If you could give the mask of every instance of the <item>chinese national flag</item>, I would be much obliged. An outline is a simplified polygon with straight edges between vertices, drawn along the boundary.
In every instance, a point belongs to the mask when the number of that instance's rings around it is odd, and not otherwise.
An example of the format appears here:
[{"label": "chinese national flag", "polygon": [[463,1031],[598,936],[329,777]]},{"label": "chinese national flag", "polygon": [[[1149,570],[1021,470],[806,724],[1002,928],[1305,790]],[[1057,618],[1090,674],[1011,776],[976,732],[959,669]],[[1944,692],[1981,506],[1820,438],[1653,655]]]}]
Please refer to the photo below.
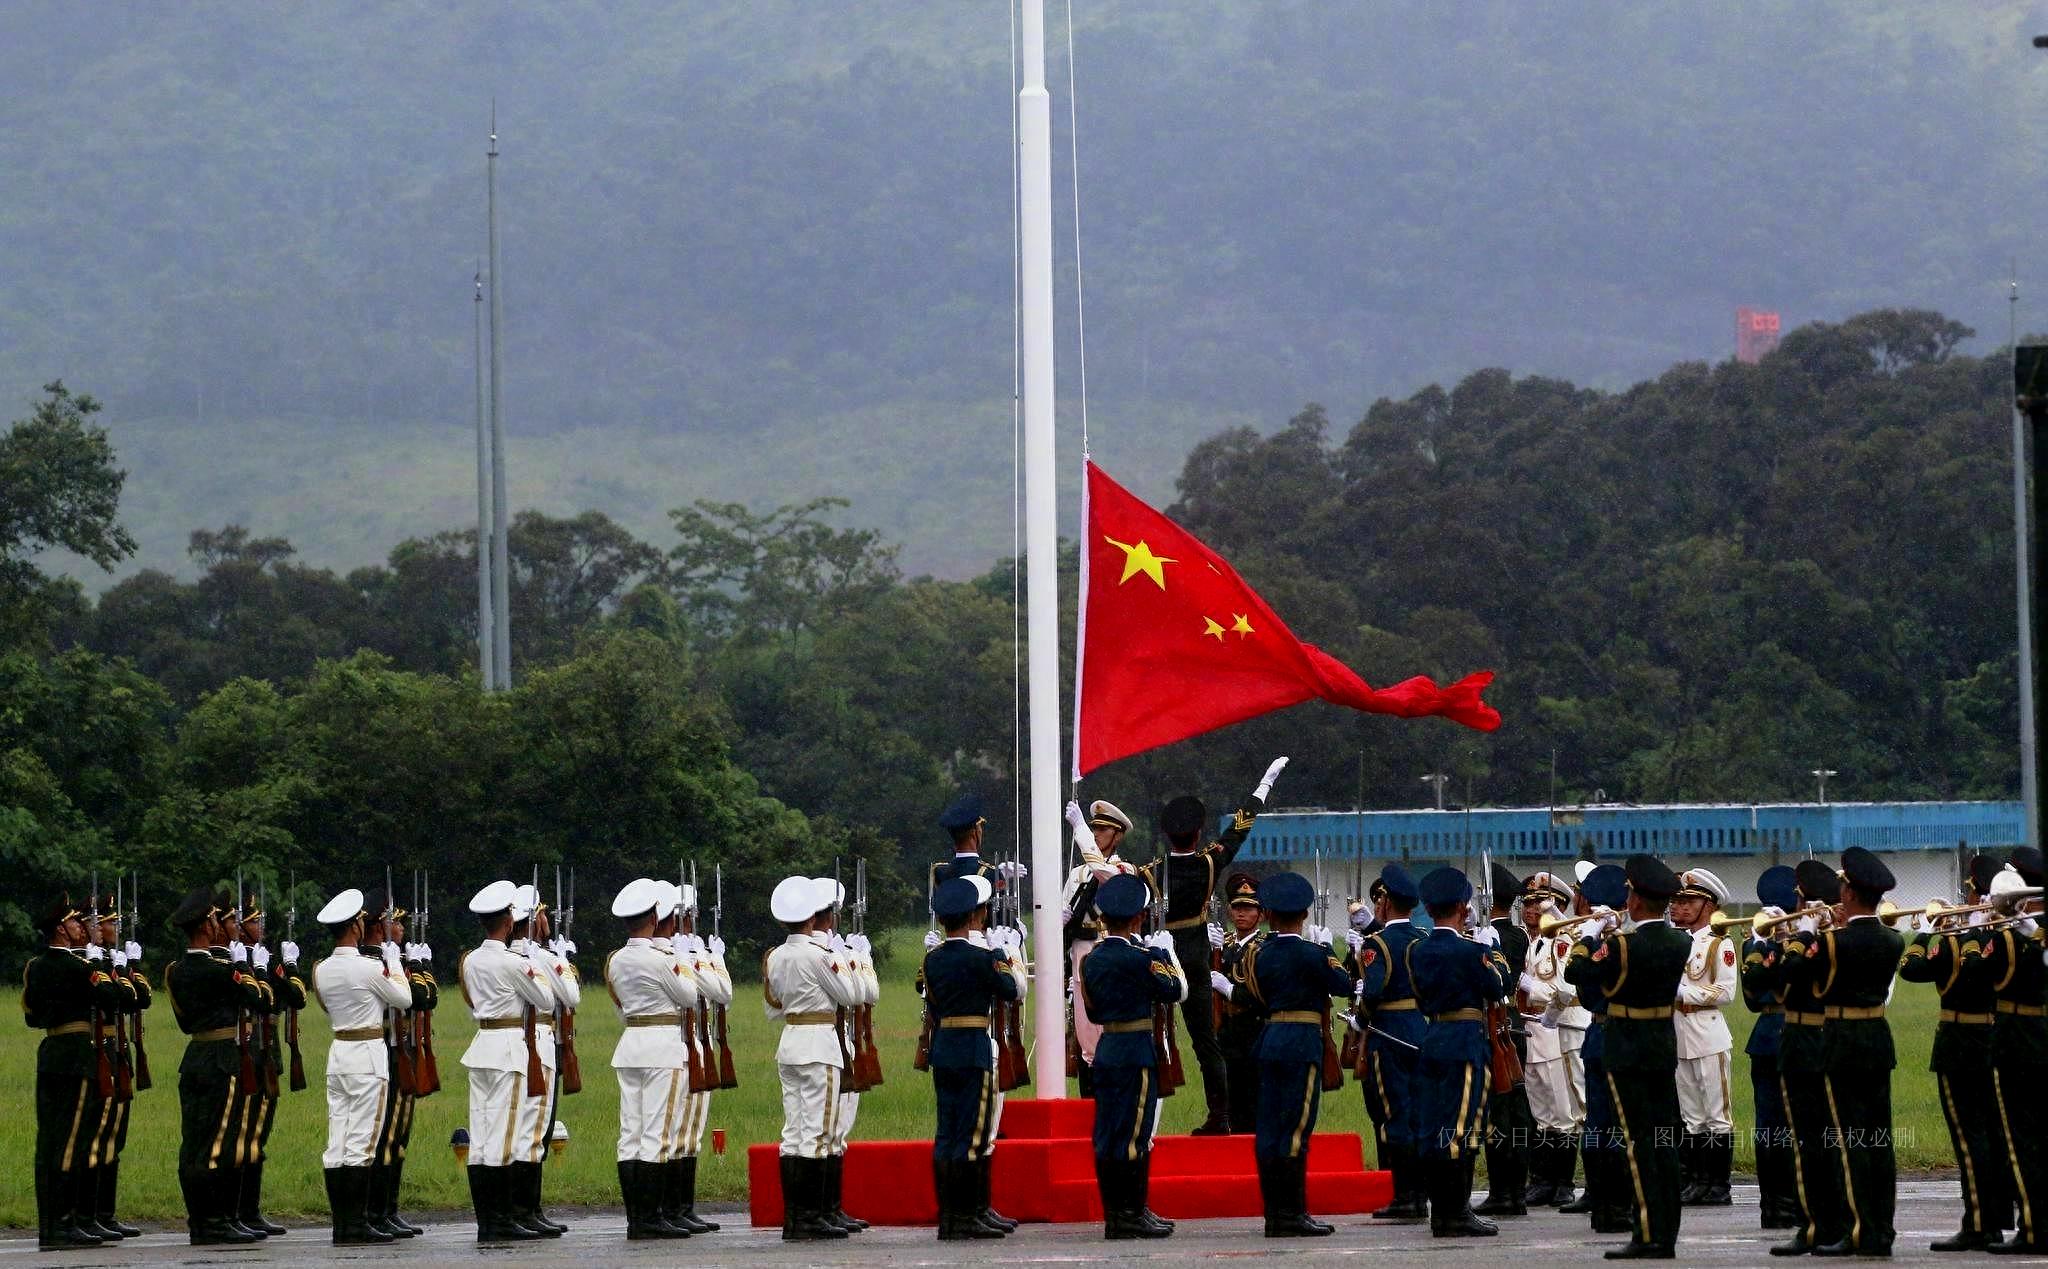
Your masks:
[{"label": "chinese national flag", "polygon": [[1422,675],[1377,690],[1323,651],[1298,639],[1228,563],[1180,527],[1124,489],[1091,462],[1086,466],[1074,777],[1112,761],[1318,697],[1368,712],[1414,717],[1439,715],[1486,732],[1499,727],[1500,715],[1480,697],[1494,676],[1487,670],[1443,688]]}]

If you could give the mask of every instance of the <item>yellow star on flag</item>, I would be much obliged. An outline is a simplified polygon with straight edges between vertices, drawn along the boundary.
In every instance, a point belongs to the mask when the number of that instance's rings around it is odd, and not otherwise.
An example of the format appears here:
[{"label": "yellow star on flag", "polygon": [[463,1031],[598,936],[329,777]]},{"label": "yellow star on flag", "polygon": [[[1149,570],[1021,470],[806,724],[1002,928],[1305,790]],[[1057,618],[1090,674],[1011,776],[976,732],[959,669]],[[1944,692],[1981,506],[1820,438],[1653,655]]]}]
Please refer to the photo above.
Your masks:
[{"label": "yellow star on flag", "polygon": [[1230,630],[1246,637],[1254,632],[1248,620],[1248,614],[1234,614],[1236,620]]},{"label": "yellow star on flag", "polygon": [[1126,553],[1125,567],[1119,580],[1119,586],[1141,572],[1151,578],[1163,591],[1165,587],[1163,564],[1178,562],[1173,558],[1156,556],[1144,539],[1133,545],[1121,542],[1105,536],[1105,541]]},{"label": "yellow star on flag", "polygon": [[1214,636],[1219,642],[1224,640],[1225,630],[1215,619],[1203,617],[1205,628],[1203,632],[1204,637]]}]

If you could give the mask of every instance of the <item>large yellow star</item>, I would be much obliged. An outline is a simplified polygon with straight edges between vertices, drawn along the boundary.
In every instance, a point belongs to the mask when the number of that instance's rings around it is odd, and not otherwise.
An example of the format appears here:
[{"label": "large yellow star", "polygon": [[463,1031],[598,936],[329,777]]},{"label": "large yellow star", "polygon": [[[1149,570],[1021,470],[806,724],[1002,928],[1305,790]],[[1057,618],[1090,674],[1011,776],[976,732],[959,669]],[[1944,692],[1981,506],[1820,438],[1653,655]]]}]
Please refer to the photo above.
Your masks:
[{"label": "large yellow star", "polygon": [[1216,620],[1205,616],[1203,620],[1205,625],[1203,633],[1205,637],[1214,636],[1219,642],[1224,640],[1225,630]]},{"label": "large yellow star", "polygon": [[1248,620],[1248,614],[1234,614],[1236,620],[1230,630],[1246,637],[1254,632]]},{"label": "large yellow star", "polygon": [[1163,564],[1178,562],[1173,558],[1156,556],[1146,542],[1142,540],[1135,545],[1127,544],[1105,536],[1105,541],[1126,553],[1125,567],[1119,580],[1119,586],[1141,572],[1151,578],[1163,591],[1165,587]]}]

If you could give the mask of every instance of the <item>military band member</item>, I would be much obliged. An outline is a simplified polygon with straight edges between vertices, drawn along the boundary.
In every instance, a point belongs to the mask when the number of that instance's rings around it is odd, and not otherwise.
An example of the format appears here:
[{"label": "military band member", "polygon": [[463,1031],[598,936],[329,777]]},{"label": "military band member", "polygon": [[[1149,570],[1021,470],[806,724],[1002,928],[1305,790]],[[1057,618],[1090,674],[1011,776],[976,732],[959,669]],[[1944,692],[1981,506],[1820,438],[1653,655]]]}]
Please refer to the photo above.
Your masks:
[{"label": "military band member", "polygon": [[653,947],[657,906],[663,897],[662,883],[642,878],[628,883],[617,895],[610,909],[625,925],[628,941],[607,959],[604,976],[607,989],[625,1024],[610,1061],[620,1088],[617,1169],[627,1217],[627,1238],[632,1241],[689,1237],[690,1230],[667,1222],[662,1212],[665,1162],[671,1157],[686,1103],[688,1057],[682,1033],[683,1014],[700,1003],[695,981],[676,958]]},{"label": "military band member", "polygon": [[[1840,1243],[1848,1232],[1841,1167],[1832,1147],[1831,1124],[1827,1109],[1826,1065],[1823,1038],[1824,1012],[1815,994],[1819,983],[1793,970],[1804,963],[1803,948],[1797,958],[1781,946],[1779,976],[1785,1023],[1780,1041],[1779,1072],[1794,1149],[1792,1157],[1799,1218],[1792,1238],[1769,1249],[1773,1255],[1791,1256]],[[1827,907],[1837,900],[1841,886],[1834,870],[1818,860],[1807,859],[1795,866],[1795,885],[1801,906]]]},{"label": "military band member", "polygon": [[246,903],[236,930],[251,974],[262,984],[265,1000],[261,1010],[252,1011],[250,1041],[256,1080],[245,1107],[244,1155],[247,1161],[240,1174],[237,1220],[245,1227],[270,1237],[288,1232],[261,1212],[261,1191],[268,1144],[275,1119],[284,1064],[278,1018],[288,1009],[301,1009],[306,1003],[305,983],[299,972],[296,944],[289,945],[289,957],[274,957],[265,941],[265,914],[258,906]]},{"label": "military band member", "polygon": [[[462,1059],[469,1081],[468,1129],[470,1140],[467,1173],[477,1219],[478,1243],[536,1240],[547,1236],[540,1228],[518,1220],[522,1202],[514,1187],[514,1165],[528,1157],[530,1142],[519,1135],[529,1062],[527,1015],[551,1011],[556,1001],[548,969],[510,946],[518,888],[508,881],[496,881],[474,894],[468,907],[479,919],[485,936],[479,946],[465,954],[457,970],[462,993],[476,1021],[476,1035]],[[538,1060],[551,1060],[551,1055],[540,1053]]]},{"label": "military band member", "polygon": [[[1183,795],[1166,803],[1159,824],[1168,841],[1169,860],[1139,870],[1151,889],[1165,889],[1167,930],[1174,940],[1177,956],[1183,965],[1201,965],[1208,956],[1209,905],[1227,869],[1246,840],[1275,780],[1289,761],[1282,756],[1271,763],[1248,801],[1235,812],[1230,828],[1208,844],[1201,843],[1208,826],[1208,811],[1201,798]],[[1204,1086],[1206,1120],[1191,1131],[1193,1135],[1228,1135],[1232,1130],[1227,1072],[1215,1032],[1213,1007],[1207,993],[1191,993],[1182,1006],[1183,1029],[1194,1052]]]},{"label": "military band member", "polygon": [[837,1011],[857,1003],[858,989],[844,959],[836,956],[815,929],[814,915],[836,898],[806,877],[788,877],[778,884],[770,898],[771,914],[786,927],[787,938],[763,957],[763,991],[767,1019],[784,1024],[776,1055],[781,1084],[784,1121],[779,1157],[784,1209],[783,1239],[793,1241],[846,1238],[847,1228],[828,1220],[827,1164],[845,1064],[836,1031]]},{"label": "military band member", "polygon": [[[1782,997],[1781,948],[1775,939],[1755,936],[1753,929],[1743,943],[1740,982],[1745,1004],[1755,1016],[1744,1050],[1749,1060],[1754,1112],[1753,1145],[1759,1191],[1760,1225],[1764,1229],[1792,1228],[1800,1223],[1795,1154],[1778,1059],[1785,1020]],[[1765,870],[1756,883],[1760,918],[1784,913],[1798,904],[1796,874],[1791,866],[1775,865]]]},{"label": "military band member", "polygon": [[98,1099],[99,1057],[94,1044],[93,1012],[120,1008],[119,991],[103,964],[88,962],[84,956],[89,937],[76,907],[64,900],[41,912],[35,926],[46,947],[24,967],[22,1003],[25,1024],[44,1031],[37,1055],[34,1178],[40,1251],[101,1247],[103,1238],[80,1227],[79,1216],[96,1206],[97,1194],[85,1194],[86,1160],[91,1148],[89,1111]]},{"label": "military band member", "polygon": [[[2001,1165],[2007,1151],[1996,1108],[1993,1036],[1996,996],[1995,979],[1983,954],[1982,937],[1972,925],[1934,931],[1932,922],[1922,916],[1898,966],[1902,981],[1936,984],[1940,1009],[1930,1060],[1960,1174],[1961,1228],[1957,1234],[1929,1245],[1935,1251],[1969,1251],[1999,1243],[2010,1222],[2011,1202],[2008,1169]],[[1965,880],[1965,904],[1984,899],[2000,864],[1982,852],[1972,859]],[[1985,913],[1971,915],[1981,926]]]},{"label": "military band member", "polygon": [[1490,1051],[1485,1019],[1486,1006],[1508,994],[1517,976],[1500,951],[1498,931],[1489,924],[1479,924],[1470,939],[1458,933],[1472,923],[1473,886],[1460,870],[1445,867],[1426,874],[1417,889],[1433,925],[1427,936],[1413,941],[1404,953],[1408,977],[1427,1022],[1416,1070],[1419,1142],[1429,1195],[1431,1234],[1435,1237],[1493,1236],[1498,1227],[1473,1212],[1470,1202],[1474,1166],[1485,1136]]},{"label": "military band member", "polygon": [[1722,1011],[1732,1004],[1739,991],[1738,951],[1732,939],[1711,927],[1711,918],[1731,897],[1725,884],[1708,869],[1692,869],[1680,874],[1680,888],[1669,908],[1672,926],[1691,935],[1694,945],[1678,987],[1674,1021],[1678,1047],[1678,1095],[1684,1134],[1680,1141],[1681,1165],[1686,1182],[1680,1202],[1688,1206],[1728,1206],[1732,1201],[1730,1184],[1733,1161],[1733,1131],[1730,1083],[1732,1036]]},{"label": "military band member", "polygon": [[1265,916],[1257,898],[1258,882],[1247,873],[1235,873],[1227,880],[1229,931],[1218,930],[1220,962],[1211,972],[1212,993],[1222,999],[1223,1020],[1217,1034],[1229,1079],[1231,1128],[1234,1133],[1249,1133],[1255,1130],[1258,1092],[1258,1069],[1255,1049],[1264,1021],[1262,1009],[1249,993],[1239,996],[1246,959],[1267,935],[1259,928]]},{"label": "military band member", "polygon": [[1098,1188],[1105,1214],[1105,1237],[1113,1240],[1167,1237],[1174,1227],[1151,1213],[1147,1206],[1151,1147],[1158,1116],[1157,1054],[1152,1037],[1153,1006],[1178,1004],[1186,995],[1186,983],[1169,938],[1162,930],[1141,942],[1136,932],[1151,895],[1141,879],[1125,873],[1104,880],[1092,898],[1102,923],[1102,935],[1081,963],[1075,995],[1078,1015],[1083,1005],[1102,1030],[1092,1059],[1095,1111],[1093,1145]]},{"label": "military band member", "polygon": [[228,937],[221,917],[230,905],[207,889],[191,893],[173,914],[170,922],[187,937],[186,953],[165,970],[165,988],[176,1022],[189,1039],[180,1067],[181,1137],[179,1173],[192,1245],[244,1244],[263,1237],[236,1222],[243,1127],[238,1114],[245,1099],[238,1087],[244,1060],[239,1038],[245,1011],[264,1007],[264,987],[227,953]]},{"label": "military band member", "polygon": [[978,876],[948,877],[934,892],[934,914],[946,932],[942,943],[925,955],[921,975],[926,1007],[935,1021],[928,1058],[939,1113],[933,1147],[933,1178],[939,1209],[938,1237],[941,1241],[1000,1238],[1009,1230],[983,1218],[982,1164],[994,1145],[995,1062],[988,1036],[994,1002],[1022,1000],[1024,990],[1023,964],[1004,947],[978,946],[970,936],[986,929],[987,897],[980,889],[988,883]]},{"label": "military band member", "polygon": [[1259,896],[1272,932],[1245,961],[1244,988],[1264,1009],[1266,1022],[1258,1042],[1260,1100],[1255,1144],[1267,1237],[1327,1236],[1335,1228],[1309,1215],[1306,1191],[1308,1155],[1318,1115],[1322,1083],[1323,1039],[1332,997],[1350,997],[1354,982],[1326,945],[1303,938],[1303,928],[1316,897],[1312,883],[1296,873],[1278,873],[1260,883]]},{"label": "military band member", "polygon": [[[1526,1083],[1516,1083],[1504,1092],[1494,1092],[1489,1084],[1485,1152],[1488,1181],[1488,1195],[1474,1210],[1480,1216],[1519,1216],[1527,1214],[1526,1194],[1529,1171],[1529,1152],[1535,1127]],[[1529,936],[1511,913],[1524,885],[1513,872],[1497,862],[1492,864],[1489,923],[1498,936],[1498,946],[1514,974],[1518,977],[1527,959]],[[1508,1029],[1519,1061],[1527,1070],[1527,1026],[1518,1009],[1508,1011]]]},{"label": "military band member", "polygon": [[[1069,802],[1065,810],[1082,863],[1069,873],[1062,894],[1063,939],[1068,953],[1070,986],[1080,981],[1080,966],[1101,936],[1102,926],[1095,900],[1099,886],[1115,875],[1136,871],[1117,853],[1133,822],[1119,808],[1104,800],[1095,800],[1084,817],[1077,803]],[[1072,1038],[1079,1055],[1083,1095],[1088,1095],[1092,1064],[1102,1029],[1089,1012],[1085,996],[1074,988],[1070,1000]]]},{"label": "military band member", "polygon": [[1429,1186],[1423,1161],[1420,1090],[1414,1084],[1426,1025],[1409,972],[1408,948],[1424,936],[1411,918],[1420,893],[1415,880],[1398,864],[1387,864],[1372,886],[1374,932],[1362,935],[1352,953],[1351,972],[1358,984],[1358,1015],[1366,1030],[1362,1040],[1367,1075],[1361,1082],[1366,1108],[1375,1129],[1379,1166],[1393,1175],[1393,1202],[1372,1214],[1376,1220],[1420,1220],[1428,1215]]},{"label": "military band member", "polygon": [[[2018,1199],[2018,1224],[2011,1239],[1985,1249],[1994,1253],[2038,1255],[2048,1251],[2048,1157],[2037,1116],[2029,1113],[2029,1105],[2038,1106],[2039,1091],[2048,1081],[2048,973],[2042,960],[2048,949],[2041,923],[2041,899],[2015,900],[2017,921],[1985,936],[1983,954],[1993,978],[1996,1001],[1992,1036],[1994,1096],[2006,1149],[2009,1191]],[[2038,848],[2014,848],[2007,867],[1992,878],[1989,891],[1994,898],[2043,884],[2043,858]]]},{"label": "military band member", "polygon": [[334,1245],[382,1244],[395,1240],[393,1235],[368,1224],[375,1153],[387,1111],[387,1087],[392,1076],[385,1041],[384,1011],[409,1004],[412,991],[398,949],[388,946],[375,958],[363,955],[367,916],[363,892],[352,887],[335,896],[316,917],[334,936],[335,951],[313,968],[313,996],[333,1025],[334,1035],[326,1066],[328,1133],[322,1162],[333,1225]]},{"label": "military band member", "polygon": [[535,1011],[534,1040],[540,1056],[545,1089],[538,1095],[525,1097],[521,1102],[519,1131],[523,1154],[511,1166],[516,1220],[539,1229],[549,1237],[558,1237],[569,1228],[546,1214],[543,1199],[544,1168],[560,1099],[556,1023],[558,1012],[575,1010],[580,1003],[580,984],[573,964],[551,938],[550,915],[533,884],[520,885],[513,908],[515,940],[524,940],[524,951],[541,971],[541,980],[551,989],[550,1005]]},{"label": "military band member", "polygon": [[[1627,1233],[1634,1228],[1633,1193],[1622,1143],[1616,1107],[1604,1062],[1606,998],[1600,991],[1580,991],[1579,1000],[1590,1018],[1580,1051],[1585,1078],[1586,1115],[1580,1136],[1585,1185],[1579,1198],[1558,1208],[1561,1212],[1587,1214],[1594,1233]],[[1628,891],[1625,872],[1619,865],[1578,863],[1580,889],[1574,901],[1574,915],[1584,915],[1603,909],[1618,911],[1627,907]]]},{"label": "military band member", "polygon": [[1605,1252],[1606,1259],[1673,1258],[1680,1221],[1682,1178],[1676,1145],[1681,1117],[1677,1091],[1677,1043],[1672,1018],[1678,987],[1693,946],[1691,937],[1671,926],[1665,914],[1681,883],[1668,867],[1648,855],[1633,855],[1624,864],[1628,888],[1626,914],[1634,928],[1622,928],[1622,914],[1608,910],[1600,920],[1587,924],[1572,950],[1566,973],[1584,998],[1598,991],[1606,1000],[1602,1062],[1615,1110],[1634,1211],[1631,1242]]},{"label": "military band member", "polygon": [[[699,987],[701,1010],[726,1009],[733,1001],[733,983],[725,961],[723,940],[715,935],[707,940],[695,928],[700,900],[692,887],[663,882],[665,896],[656,913],[670,939],[657,938],[656,946],[670,945],[671,953]],[[663,1218],[695,1234],[718,1231],[720,1224],[701,1218],[694,1209],[698,1161],[707,1128],[712,1094],[719,1081],[714,1077],[702,1088],[690,1088],[680,1139],[665,1171]],[[718,1051],[706,1042],[699,1051],[702,1068],[716,1077],[719,1071]],[[707,1021],[700,1024],[700,1037],[685,1039],[695,1043],[712,1033]]]},{"label": "military band member", "polygon": [[1573,1200],[1580,1130],[1585,1114],[1585,1077],[1580,1048],[1592,1017],[1579,1002],[1577,988],[1563,976],[1572,941],[1567,931],[1544,936],[1541,922],[1569,913],[1576,889],[1557,872],[1536,872],[1524,883],[1521,913],[1527,944],[1518,985],[1518,1012],[1524,1016],[1526,1040],[1524,1082],[1536,1135],[1530,1151],[1532,1182],[1524,1197],[1529,1206],[1563,1206]]},{"label": "military band member", "polygon": [[109,1058],[121,1066],[115,1086],[127,1092],[109,1102],[99,1146],[93,1221],[99,1230],[125,1237],[139,1237],[141,1229],[121,1222],[116,1214],[120,1154],[125,1151],[134,1093],[144,1088],[139,1015],[148,1009],[152,1000],[149,982],[141,967],[142,949],[131,935],[124,945],[118,906],[104,897],[100,928],[102,950],[121,993],[121,1012],[106,1025],[111,1036],[119,1040]]}]

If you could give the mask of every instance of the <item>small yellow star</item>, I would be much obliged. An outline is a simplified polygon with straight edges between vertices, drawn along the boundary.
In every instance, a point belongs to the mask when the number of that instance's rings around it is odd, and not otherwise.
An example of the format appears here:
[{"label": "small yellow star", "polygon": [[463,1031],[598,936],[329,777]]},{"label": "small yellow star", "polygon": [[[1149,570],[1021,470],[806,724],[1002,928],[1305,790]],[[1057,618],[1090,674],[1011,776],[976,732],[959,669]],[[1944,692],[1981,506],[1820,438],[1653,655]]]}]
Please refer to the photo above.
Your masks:
[{"label": "small yellow star", "polygon": [[1236,620],[1230,630],[1243,636],[1248,636],[1254,632],[1248,620],[1248,614],[1234,614]]},{"label": "small yellow star", "polygon": [[1204,637],[1213,636],[1220,642],[1224,640],[1225,629],[1214,619],[1204,617],[1205,628],[1203,632]]},{"label": "small yellow star", "polygon": [[1105,536],[1105,541],[1126,553],[1125,567],[1119,580],[1119,586],[1141,572],[1150,577],[1162,590],[1166,589],[1163,565],[1176,562],[1173,558],[1156,556],[1146,542],[1142,540],[1135,545],[1127,544]]}]

